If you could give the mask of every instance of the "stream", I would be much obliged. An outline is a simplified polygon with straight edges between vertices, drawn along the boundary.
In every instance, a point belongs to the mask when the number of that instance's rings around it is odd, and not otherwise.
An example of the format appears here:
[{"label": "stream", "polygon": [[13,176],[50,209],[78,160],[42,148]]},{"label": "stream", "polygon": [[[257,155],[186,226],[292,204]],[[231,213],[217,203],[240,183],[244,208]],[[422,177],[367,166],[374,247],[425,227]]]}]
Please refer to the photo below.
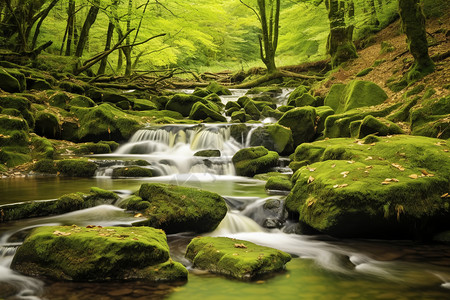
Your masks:
[{"label": "stream", "polygon": [[[184,257],[185,247],[195,235],[191,233],[168,234],[171,257],[187,266],[190,273],[187,283],[167,283],[151,284],[140,282],[107,282],[103,283],[77,282],[57,282],[26,277],[12,271],[9,267],[15,252],[31,229],[42,225],[72,225],[129,226],[137,220],[133,215],[114,205],[104,205],[56,216],[22,220],[0,224],[0,299],[204,299],[425,299],[450,299],[450,246],[437,244],[424,244],[407,241],[394,241],[354,239],[350,240],[297,234],[298,224],[288,220],[281,226],[268,228],[261,226],[275,216],[267,214],[263,207],[267,200],[284,201],[285,194],[267,194],[264,188],[265,182],[245,177],[236,176],[231,159],[238,150],[248,146],[253,130],[262,124],[247,124],[249,130],[238,138],[232,137],[230,124],[205,124],[201,125],[161,125],[142,129],[112,154],[90,156],[101,165],[94,178],[35,177],[0,179],[0,205],[25,201],[55,199],[66,193],[79,192],[87,193],[92,186],[114,191],[124,198],[138,189],[143,182],[160,182],[201,188],[218,193],[224,197],[229,208],[227,215],[216,230],[204,235],[232,237],[279,249],[290,253],[293,258],[286,266],[286,270],[251,282],[242,282],[194,269]],[[155,177],[131,179],[111,179],[112,169],[125,166],[135,160],[145,160]],[[196,152],[205,149],[219,149],[222,156],[209,158],[193,156]],[[243,95],[243,91],[233,91],[233,95],[221,97],[223,102],[232,101]],[[284,103],[288,90],[278,98],[279,103]],[[286,172],[286,167],[280,166],[279,171]]]}]

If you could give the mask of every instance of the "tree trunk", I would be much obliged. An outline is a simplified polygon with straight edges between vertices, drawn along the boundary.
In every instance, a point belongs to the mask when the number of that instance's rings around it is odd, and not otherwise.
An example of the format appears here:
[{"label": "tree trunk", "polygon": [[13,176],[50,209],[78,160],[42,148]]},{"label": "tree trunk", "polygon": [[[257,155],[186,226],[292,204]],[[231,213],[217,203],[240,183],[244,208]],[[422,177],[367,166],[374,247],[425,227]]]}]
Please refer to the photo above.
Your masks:
[{"label": "tree trunk", "polygon": [[89,11],[87,16],[80,34],[75,54],[76,57],[81,57],[83,54],[83,52],[87,43],[90,29],[96,20],[99,10],[100,0],[95,0]]},{"label": "tree trunk", "polygon": [[346,26],[345,19],[345,14],[344,1],[338,0],[328,0],[328,16],[330,24],[330,32],[327,44],[327,51],[331,56],[331,61],[332,67],[336,67],[342,63],[357,57],[356,49],[352,41],[354,25]]},{"label": "tree trunk", "polygon": [[379,25],[379,21],[377,15],[375,4],[374,0],[367,0],[367,2],[369,9],[369,18],[368,25],[378,26]]},{"label": "tree trunk", "polygon": [[[114,24],[111,22],[109,22],[107,34],[107,37],[105,47],[105,51],[110,50],[112,39],[114,31]],[[99,75],[104,74],[106,69],[107,63],[107,57],[104,57],[101,61],[97,74]]]},{"label": "tree trunk", "polygon": [[[127,76],[131,75],[132,69],[132,61],[131,52],[132,54],[131,39],[129,35],[126,39],[126,47],[123,48],[123,52],[126,62],[125,72],[125,76]],[[132,0],[128,0],[128,10],[126,28],[127,33],[131,28],[132,8],[133,8],[132,4],[133,4]]]},{"label": "tree trunk", "polygon": [[40,31],[40,28],[44,20],[45,20],[49,13],[53,8],[59,1],[60,0],[53,0],[49,5],[43,12],[41,17],[36,27],[33,38],[32,43],[31,49],[33,49],[36,47],[37,39],[39,35]]},{"label": "tree trunk", "polygon": [[402,21],[403,29],[407,37],[408,48],[415,60],[414,64],[408,74],[408,79],[412,81],[419,79],[428,74],[433,72],[435,66],[428,53],[428,44],[426,36],[425,19],[420,2],[420,0],[399,0],[399,13]]},{"label": "tree trunk", "polygon": [[74,28],[75,26],[74,22],[75,14],[75,0],[69,0],[68,8],[67,15],[68,13],[67,26],[67,42],[65,55],[67,56],[71,56],[71,47],[73,43]]},{"label": "tree trunk", "polygon": [[[276,72],[277,70],[275,62],[275,57],[278,43],[279,29],[280,10],[281,2],[280,0],[270,0],[270,6],[268,7],[265,0],[258,0],[259,17],[260,19],[262,34],[259,41],[260,45],[260,56],[266,67],[269,74]],[[271,9],[267,15],[267,8]]]}]

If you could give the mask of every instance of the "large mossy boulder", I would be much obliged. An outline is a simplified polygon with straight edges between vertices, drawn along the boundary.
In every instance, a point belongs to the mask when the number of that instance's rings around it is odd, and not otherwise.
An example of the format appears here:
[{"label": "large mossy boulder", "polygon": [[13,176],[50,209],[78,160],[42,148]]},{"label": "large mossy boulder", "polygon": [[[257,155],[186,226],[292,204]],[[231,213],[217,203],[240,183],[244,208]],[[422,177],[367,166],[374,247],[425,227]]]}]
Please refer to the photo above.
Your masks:
[{"label": "large mossy boulder", "polygon": [[438,99],[429,99],[425,101],[417,108],[411,111],[410,115],[410,119],[412,134],[415,135],[434,137],[445,139],[450,138],[450,96]]},{"label": "large mossy boulder", "polygon": [[60,92],[53,94],[49,99],[49,101],[48,101],[51,106],[60,107],[58,108],[66,109],[68,106],[71,99],[66,93],[62,92]]},{"label": "large mossy boulder", "polygon": [[314,138],[316,134],[316,130],[317,114],[315,108],[308,106],[293,109],[286,112],[277,124],[290,128],[292,132],[293,138],[294,146],[297,146],[305,142],[311,142]]},{"label": "large mossy boulder", "polygon": [[230,95],[232,94],[231,91],[216,82],[211,82],[206,88],[206,90],[212,93],[214,93],[220,96],[221,95]]},{"label": "large mossy boulder", "polygon": [[191,111],[189,115],[189,118],[195,120],[200,120],[211,119],[215,121],[222,122],[226,122],[226,118],[216,111],[218,110],[212,105],[205,104],[201,102],[196,102],[192,107]]},{"label": "large mossy boulder", "polygon": [[295,90],[290,93],[288,98],[287,103],[288,105],[295,106],[296,99],[307,93],[309,89],[307,86],[301,85],[295,89]]},{"label": "large mossy boulder", "polygon": [[286,127],[282,126],[278,124],[270,124],[272,125],[267,125],[256,128],[252,133],[250,140],[250,146],[262,146],[266,148],[271,151],[275,151],[281,154],[289,154],[293,152],[293,142],[292,133],[290,129]]},{"label": "large mossy boulder", "polygon": [[147,216],[147,220],[138,222],[132,225],[149,226],[162,229],[168,233],[187,232],[195,232],[199,233],[213,231],[225,216],[227,211],[226,203],[220,195],[211,192],[198,189],[165,184],[150,183],[141,185],[137,194],[143,201],[149,203],[149,207],[142,212]]},{"label": "large mossy boulder", "polygon": [[194,95],[182,94],[175,94],[167,103],[165,107],[165,109],[178,112],[182,114],[184,118],[185,117],[188,117],[191,112],[193,105],[199,102],[204,104],[208,103],[208,101],[200,97]]},{"label": "large mossy boulder", "polygon": [[61,128],[59,120],[57,116],[51,113],[44,111],[40,111],[36,113],[35,120],[35,126],[34,130],[36,134],[46,137],[50,139],[56,139],[60,137],[61,133]]},{"label": "large mossy boulder", "polygon": [[297,148],[294,157],[295,161],[304,161],[309,164],[299,169],[293,176],[294,187],[286,201],[286,207],[291,213],[298,214],[301,222],[321,232],[340,237],[414,238],[429,238],[434,233],[450,228],[450,199],[448,195],[450,179],[450,163],[449,146],[442,140],[420,137],[400,135],[389,137],[377,137],[370,135],[363,140],[345,139],[332,139],[301,145]]},{"label": "large mossy boulder", "polygon": [[23,91],[18,80],[4,69],[0,67],[0,89],[1,89],[7,92],[14,93],[18,93]]},{"label": "large mossy boulder", "polygon": [[117,141],[128,140],[132,135],[140,126],[139,122],[137,120],[138,118],[128,115],[121,110],[116,108],[109,104],[105,103],[95,107],[90,108],[72,107],[71,111],[79,118],[80,126],[77,132],[77,136],[70,140],[88,141],[97,142],[103,140],[112,140]]},{"label": "large mossy boulder", "polygon": [[239,240],[223,237],[197,237],[192,240],[188,246],[186,252],[186,257],[193,262],[194,268],[204,269],[214,273],[222,274],[228,276],[241,280],[251,280],[266,274],[280,271],[285,269],[285,264],[291,260],[291,256],[285,252],[275,249],[258,245],[247,241]]},{"label": "large mossy boulder", "polygon": [[268,171],[272,168],[277,166],[278,162],[279,156],[277,152],[267,150],[264,146],[259,146],[255,147],[245,148],[240,150],[233,156],[232,161],[234,165],[236,170],[236,174],[240,176],[245,176],[252,177],[257,174],[269,172]]},{"label": "large mossy boulder", "polygon": [[373,106],[381,104],[388,98],[384,90],[374,83],[369,81],[354,80],[344,86],[340,84],[335,87],[333,86],[324,101],[324,106],[329,106],[338,114],[348,111],[355,108]]},{"label": "large mossy boulder", "polygon": [[65,160],[57,161],[56,166],[58,172],[65,176],[76,177],[93,177],[98,166],[93,162],[87,160],[81,159],[69,159]]},{"label": "large mossy boulder", "polygon": [[404,133],[402,129],[396,124],[388,120],[384,119],[376,118],[368,114],[361,122],[357,128],[356,132],[352,135],[353,137],[362,138],[366,136],[371,134],[375,134],[379,136],[384,136],[396,134],[400,134]]},{"label": "large mossy boulder", "polygon": [[157,281],[183,281],[187,279],[188,272],[180,263],[174,262],[170,258],[166,236],[162,230],[145,227],[138,228],[89,226],[85,228],[74,225],[72,226],[45,226],[34,229],[19,248],[11,264],[11,268],[25,275],[49,278],[54,280],[91,281],[130,280]]}]

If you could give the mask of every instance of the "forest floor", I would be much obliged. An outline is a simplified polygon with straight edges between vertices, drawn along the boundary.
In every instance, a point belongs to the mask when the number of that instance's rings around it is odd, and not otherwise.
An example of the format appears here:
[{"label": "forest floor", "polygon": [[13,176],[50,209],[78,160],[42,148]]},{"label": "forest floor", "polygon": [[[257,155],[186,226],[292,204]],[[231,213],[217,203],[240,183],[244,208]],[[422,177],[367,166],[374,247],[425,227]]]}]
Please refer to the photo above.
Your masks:
[{"label": "forest floor", "polygon": [[[393,23],[375,35],[372,40],[372,45],[364,49],[358,51],[358,58],[344,65],[335,72],[326,80],[320,83],[318,88],[316,88],[316,93],[323,96],[327,93],[332,84],[339,83],[347,83],[352,80],[357,79],[365,80],[374,82],[384,89],[388,96],[390,103],[395,103],[402,100],[403,94],[421,84],[426,86],[423,92],[417,95],[421,95],[429,88],[433,88],[436,92],[434,97],[441,98],[450,94],[450,90],[444,88],[450,84],[450,57],[436,61],[436,68],[435,72],[416,82],[410,86],[398,92],[394,92],[386,86],[388,81],[393,79],[398,80],[402,78],[412,65],[413,59],[407,48],[406,35],[401,32],[401,26],[400,19]],[[427,30],[430,47],[429,48],[429,53],[431,57],[450,52],[450,12],[447,12],[445,15],[437,19],[427,20]],[[374,69],[365,76],[357,77],[358,73],[370,67]],[[382,53],[382,43],[387,46],[393,51]]]}]

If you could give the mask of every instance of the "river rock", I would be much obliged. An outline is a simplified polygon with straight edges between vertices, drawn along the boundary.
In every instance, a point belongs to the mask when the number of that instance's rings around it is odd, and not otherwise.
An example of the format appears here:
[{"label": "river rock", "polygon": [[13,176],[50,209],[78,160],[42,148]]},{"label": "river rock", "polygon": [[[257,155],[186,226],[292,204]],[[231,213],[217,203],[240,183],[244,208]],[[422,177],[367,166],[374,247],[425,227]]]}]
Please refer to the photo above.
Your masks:
[{"label": "river rock", "polygon": [[220,96],[221,95],[230,95],[232,94],[231,91],[216,82],[211,82],[205,89]]},{"label": "river rock", "polygon": [[87,228],[74,226],[45,226],[34,229],[19,248],[11,264],[11,268],[26,275],[50,278],[54,280],[93,281],[126,280],[161,281],[179,281],[187,279],[187,270],[179,263],[175,262],[170,259],[166,236],[162,230],[146,227],[133,228],[115,227],[87,226]]},{"label": "river rock", "polygon": [[273,167],[277,166],[279,157],[278,153],[273,151],[268,151],[264,146],[260,146],[256,147],[245,148],[240,150],[233,156],[232,161],[234,165],[236,170],[236,174],[240,176],[247,176],[252,177],[257,174],[261,173],[265,173],[269,171]]},{"label": "river rock", "polygon": [[56,139],[60,137],[61,133],[61,128],[59,120],[57,116],[49,112],[44,111],[40,111],[36,113],[35,120],[35,133],[42,136],[52,139]]},{"label": "river rock", "polygon": [[380,137],[368,136],[364,140],[344,139],[332,139],[301,145],[297,148],[294,157],[295,161],[305,161],[309,164],[301,168],[291,177],[295,184],[286,201],[288,211],[298,214],[300,222],[326,234],[341,237],[366,237],[393,238],[430,237],[435,232],[449,229],[450,207],[449,189],[450,175],[450,163],[449,146],[443,140],[412,136],[399,135],[390,137]]},{"label": "river rock", "polygon": [[13,76],[6,71],[5,69],[1,68],[0,69],[0,89],[1,89],[7,92],[13,93],[17,93],[23,91],[21,88],[19,81]]},{"label": "river rock", "polygon": [[136,166],[132,166],[128,167],[122,167],[113,169],[112,178],[129,177],[152,177],[152,171],[149,169]]},{"label": "river rock", "polygon": [[186,258],[192,261],[194,267],[207,270],[211,272],[221,274],[242,280],[251,280],[265,274],[279,271],[285,269],[285,264],[291,260],[291,256],[285,252],[271,248],[257,245],[250,242],[223,237],[197,237],[192,240],[188,246],[186,252]]},{"label": "river rock", "polygon": [[94,176],[96,169],[97,171],[97,166],[94,162],[88,161],[84,159],[68,159],[66,160],[62,160],[57,162],[56,166],[58,171],[63,175],[73,177],[90,177]]},{"label": "river rock", "polygon": [[194,153],[194,156],[203,157],[220,157],[221,155],[221,151],[216,149],[210,149],[208,150],[201,150]]},{"label": "river rock", "polygon": [[170,98],[167,103],[165,109],[175,111],[181,113],[184,117],[188,117],[195,103],[199,102],[202,103],[208,103],[208,101],[200,97],[194,95],[182,94],[176,94]]},{"label": "river rock", "polygon": [[304,94],[308,92],[309,88],[307,87],[308,86],[300,85],[293,91],[290,94],[287,102],[289,106],[295,106],[296,99],[300,97]]},{"label": "river rock", "polygon": [[444,139],[450,139],[450,96],[438,99],[429,99],[423,102],[419,109],[418,108],[411,111],[410,118],[412,134],[431,137],[436,137]]},{"label": "river rock", "polygon": [[227,211],[227,207],[224,199],[218,194],[198,189],[165,184],[150,183],[141,185],[137,195],[151,204],[143,213],[147,220],[134,223],[133,225],[144,226],[149,226],[163,229],[166,233],[189,232],[195,232],[200,233],[213,231],[225,216]]},{"label": "river rock", "polygon": [[315,108],[310,106],[303,107],[297,108],[287,111],[280,119],[277,124],[290,128],[292,132],[294,146],[297,146],[305,142],[310,142],[314,139],[316,132],[317,126],[316,128],[317,114]]},{"label": "river rock", "polygon": [[226,118],[216,111],[213,106],[199,102],[196,102],[192,107],[191,111],[189,115],[189,118],[195,120],[204,120],[208,118],[210,118],[215,121],[222,122],[226,122]]},{"label": "river rock", "polygon": [[293,142],[292,133],[290,129],[286,127],[282,126],[278,124],[272,124],[256,128],[252,133],[250,140],[250,146],[263,146],[269,150],[278,152],[280,154],[289,154],[293,152]]}]

